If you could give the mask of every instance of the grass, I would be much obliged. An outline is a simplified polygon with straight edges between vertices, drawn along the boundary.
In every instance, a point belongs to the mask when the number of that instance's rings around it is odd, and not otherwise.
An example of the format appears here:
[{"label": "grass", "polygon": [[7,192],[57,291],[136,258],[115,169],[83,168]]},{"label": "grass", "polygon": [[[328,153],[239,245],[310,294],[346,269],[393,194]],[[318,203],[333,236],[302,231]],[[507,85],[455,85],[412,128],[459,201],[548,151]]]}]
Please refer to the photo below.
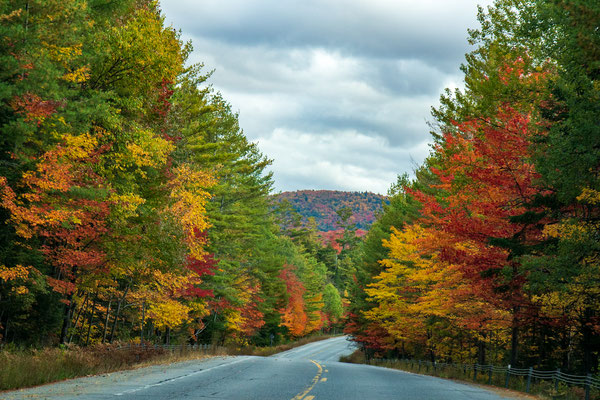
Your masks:
[{"label": "grass", "polygon": [[[570,386],[560,383],[557,392],[554,388],[553,382],[533,379],[531,383],[530,394],[525,394],[526,388],[526,381],[525,377],[510,376],[508,391],[505,388],[506,378],[505,374],[496,374],[492,375],[491,386],[489,380],[489,376],[487,372],[479,373],[476,380],[473,380],[473,371],[469,370],[466,371],[451,367],[436,368],[435,370],[430,366],[420,366],[416,363],[401,362],[396,360],[382,360],[374,359],[367,361],[365,355],[360,349],[348,356],[340,357],[341,362],[373,365],[402,370],[410,372],[461,381],[466,383],[484,386],[488,389],[496,391],[503,391],[517,393],[522,397],[534,399],[553,400],[581,400],[585,399],[585,392],[583,388]],[[600,399],[600,392],[593,390],[591,394],[591,399]]]},{"label": "grass", "polygon": [[364,352],[361,350],[357,350],[355,351],[349,355],[340,357],[339,361],[341,362],[359,364],[367,364],[367,361]]},{"label": "grass", "polygon": [[11,390],[45,384],[62,380],[123,370],[159,364],[165,364],[188,360],[227,355],[244,355],[267,356],[288,350],[309,343],[330,338],[330,334],[306,337],[293,342],[270,347],[243,346],[213,347],[199,350],[186,347],[177,348],[173,351],[151,346],[145,348],[113,345],[100,345],[81,348],[75,346],[63,349],[57,348],[36,349],[26,350],[0,351],[0,390]]}]

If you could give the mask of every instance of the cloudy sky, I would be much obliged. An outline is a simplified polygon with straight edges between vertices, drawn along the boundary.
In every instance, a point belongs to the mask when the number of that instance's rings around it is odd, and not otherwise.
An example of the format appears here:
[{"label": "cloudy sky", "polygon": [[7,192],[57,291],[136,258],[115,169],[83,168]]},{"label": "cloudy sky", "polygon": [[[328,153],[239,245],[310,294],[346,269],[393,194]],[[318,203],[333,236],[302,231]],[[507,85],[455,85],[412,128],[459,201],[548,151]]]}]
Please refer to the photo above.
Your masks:
[{"label": "cloudy sky", "polygon": [[276,191],[315,189],[370,191],[384,194],[400,173],[411,172],[428,155],[430,108],[438,104],[439,95],[445,87],[461,87],[462,77],[459,67],[469,49],[466,29],[477,27],[476,15],[477,4],[488,5],[490,0],[161,0],[167,23],[182,31],[184,40],[192,40],[194,50],[190,62],[203,62],[208,70],[216,70],[209,81],[239,113],[241,125],[249,139],[258,143],[262,152],[272,159]]}]

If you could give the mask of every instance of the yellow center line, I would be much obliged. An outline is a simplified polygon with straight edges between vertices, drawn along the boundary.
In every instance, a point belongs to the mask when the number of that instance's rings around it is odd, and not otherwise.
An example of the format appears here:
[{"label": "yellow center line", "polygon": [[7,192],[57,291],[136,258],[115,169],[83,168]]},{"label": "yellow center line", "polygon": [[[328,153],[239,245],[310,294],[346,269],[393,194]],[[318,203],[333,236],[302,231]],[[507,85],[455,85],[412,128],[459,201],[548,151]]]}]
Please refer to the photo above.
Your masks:
[{"label": "yellow center line", "polygon": [[312,357],[323,352],[324,351],[328,349],[322,349],[320,350],[319,350],[308,355],[308,357]]},{"label": "yellow center line", "polygon": [[293,396],[292,400],[310,400],[314,399],[314,396],[310,396],[306,397],[307,395],[315,386],[320,380],[323,370],[322,366],[317,362],[313,360],[309,360],[318,367],[318,372],[314,378],[313,379],[310,386],[304,391],[298,394],[294,397]]}]

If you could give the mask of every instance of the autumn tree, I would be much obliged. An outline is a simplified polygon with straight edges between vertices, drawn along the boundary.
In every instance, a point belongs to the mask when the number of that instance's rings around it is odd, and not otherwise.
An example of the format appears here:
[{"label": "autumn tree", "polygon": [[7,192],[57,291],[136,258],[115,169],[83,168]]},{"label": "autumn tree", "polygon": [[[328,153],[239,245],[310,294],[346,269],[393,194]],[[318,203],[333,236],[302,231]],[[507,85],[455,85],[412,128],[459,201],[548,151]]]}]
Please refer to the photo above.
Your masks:
[{"label": "autumn tree", "polygon": [[[546,366],[589,371],[597,367],[597,281],[591,277],[597,266],[596,247],[590,239],[594,236],[597,200],[594,142],[597,138],[592,121],[597,108],[593,55],[597,53],[597,7],[586,2],[572,1],[498,0],[491,8],[479,10],[480,29],[470,31],[470,41],[478,47],[468,54],[464,65],[465,89],[443,94],[440,107],[433,110],[435,147],[409,192],[422,204],[417,225],[396,231],[387,242],[391,258],[379,258],[386,270],[364,275],[375,279],[366,290],[375,304],[361,303],[368,321],[360,320],[360,314],[353,314],[348,327],[366,343],[370,337],[361,334],[374,324],[396,339],[424,343],[437,331],[437,342],[445,345],[427,350],[456,357],[456,343],[472,339],[480,362],[484,361],[486,347],[495,343],[509,349],[508,358],[514,366],[519,348],[524,364],[544,362]],[[509,340],[507,329],[506,313],[511,314]],[[466,305],[479,313],[464,313]],[[476,354],[466,347],[465,358]]]},{"label": "autumn tree", "polygon": [[417,203],[404,189],[411,183],[406,175],[398,177],[397,181],[388,191],[390,202],[383,207],[383,212],[375,222],[367,234],[359,250],[359,259],[352,271],[352,279],[348,288],[350,303],[347,310],[345,332],[351,335],[366,351],[369,357],[376,352],[380,354],[394,347],[394,340],[386,330],[378,323],[365,317],[365,313],[376,306],[376,302],[371,301],[365,290],[368,286],[383,269],[380,261],[387,257],[388,249],[383,246],[383,241],[390,238],[392,226],[402,230],[406,223],[411,223],[417,216]]},{"label": "autumn tree", "polygon": [[[166,316],[154,311],[147,313],[150,298],[160,293],[165,301],[180,299],[182,289],[198,283],[199,276],[184,266],[187,257],[204,258],[206,241],[193,234],[208,228],[204,208],[209,196],[203,189],[212,184],[209,175],[196,165],[180,160],[173,162],[172,153],[179,147],[173,138],[164,136],[164,113],[169,108],[170,86],[181,72],[188,50],[173,29],[165,28],[156,3],[127,1],[108,5],[75,1],[59,2],[25,2],[6,2],[2,4],[2,58],[2,128],[4,133],[0,158],[11,161],[1,170],[3,218],[7,221],[5,238],[7,247],[28,249],[4,258],[7,279],[25,263],[27,271],[38,271],[47,278],[40,286],[36,273],[29,274],[39,289],[28,291],[45,297],[46,302],[65,309],[59,340],[64,341],[75,336],[85,341],[106,339],[109,326],[111,340],[126,302],[136,306],[141,336],[147,314],[158,320]],[[170,277],[181,286],[161,285],[157,274]],[[14,315],[3,314],[0,318],[6,329]],[[31,309],[45,309],[39,296]],[[48,302],[48,289],[57,294]],[[152,252],[160,242],[161,253]]]}]

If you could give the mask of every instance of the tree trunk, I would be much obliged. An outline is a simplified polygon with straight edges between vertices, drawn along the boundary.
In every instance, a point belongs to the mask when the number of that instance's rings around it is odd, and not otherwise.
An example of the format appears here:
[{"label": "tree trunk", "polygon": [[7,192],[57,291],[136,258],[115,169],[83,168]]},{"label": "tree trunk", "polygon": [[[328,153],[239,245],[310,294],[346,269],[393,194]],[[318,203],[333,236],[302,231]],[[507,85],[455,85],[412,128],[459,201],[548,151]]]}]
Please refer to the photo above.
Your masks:
[{"label": "tree trunk", "polygon": [[518,319],[517,315],[518,311],[518,306],[513,312],[513,316],[511,336],[511,342],[510,361],[510,365],[514,367],[517,365],[518,359],[518,346],[519,334]]},{"label": "tree trunk", "polygon": [[402,358],[406,358],[405,343],[404,339],[402,342],[401,353],[402,351]]},{"label": "tree trunk", "polygon": [[165,338],[165,343],[166,345],[170,345],[170,327],[166,327]]},{"label": "tree trunk", "polygon": [[106,315],[104,323],[102,339],[102,343],[105,343],[107,335],[109,318],[110,317],[110,313],[112,301],[112,294],[111,296],[108,303]]},{"label": "tree trunk", "polygon": [[7,317],[6,320],[6,322],[3,327],[4,328],[3,339],[5,343],[8,343],[8,333],[9,317]]},{"label": "tree trunk", "polygon": [[481,365],[485,365],[486,361],[486,350],[485,335],[483,335],[485,339],[482,339],[478,340],[478,364]]},{"label": "tree trunk", "polygon": [[140,344],[143,344],[144,340],[144,329],[145,309],[145,301],[142,301],[141,317],[140,322]]},{"label": "tree trunk", "polygon": [[154,332],[154,327],[152,319],[151,321],[150,319],[149,324],[147,338],[146,340],[149,341],[152,339]]},{"label": "tree trunk", "polygon": [[564,328],[561,335],[561,369],[565,371],[569,370],[570,365],[569,364],[570,342],[571,330],[572,328],[570,324],[563,324]]},{"label": "tree trunk", "polygon": [[68,341],[69,345],[71,343],[74,335],[74,333],[77,329],[78,323],[79,323],[79,319],[83,313],[84,315],[87,310],[88,302],[89,297],[87,292],[84,299],[84,300],[81,306],[78,311],[75,321],[73,324],[73,331],[72,331]]},{"label": "tree trunk", "polygon": [[122,303],[124,300],[129,289],[129,286],[127,286],[121,298],[119,298],[114,320],[111,329],[109,343],[112,343],[114,338],[115,330],[116,332],[116,327],[120,313],[121,309]]},{"label": "tree trunk", "polygon": [[[5,327],[6,326],[2,323],[4,314],[4,310],[1,310],[0,315],[0,329],[4,329]],[[6,342],[6,337],[4,333],[4,335],[0,334],[0,344],[1,346],[2,342]],[[0,299],[1,301],[1,297],[0,295]]]},{"label": "tree trunk", "polygon": [[70,294],[67,298],[68,304],[65,305],[63,316],[63,320],[60,337],[60,344],[65,344],[67,337],[68,331],[70,327],[72,317],[72,313],[76,304],[73,300],[73,294]]},{"label": "tree trunk", "polygon": [[433,347],[431,343],[433,341],[431,340],[433,336],[432,331],[429,330],[429,328],[426,332],[427,342],[427,346],[429,350],[429,354],[431,362],[434,363],[435,363],[435,352]]},{"label": "tree trunk", "polygon": [[85,321],[86,317],[85,316],[87,315],[91,305],[90,301],[88,296],[88,300],[84,310],[83,310],[82,314],[81,325],[78,333],[75,326],[74,328],[71,336],[72,338],[77,331],[78,339],[78,344],[82,343],[84,339],[85,329]]},{"label": "tree trunk", "polygon": [[94,299],[92,305],[91,315],[90,317],[88,329],[85,344],[86,347],[89,343],[90,338],[91,330],[96,309],[96,304],[97,298],[95,294]]},{"label": "tree trunk", "polygon": [[583,318],[581,322],[582,328],[582,336],[583,358],[583,365],[585,374],[591,373],[593,368],[592,341],[593,334],[591,324],[594,311],[589,307],[585,307]]}]

